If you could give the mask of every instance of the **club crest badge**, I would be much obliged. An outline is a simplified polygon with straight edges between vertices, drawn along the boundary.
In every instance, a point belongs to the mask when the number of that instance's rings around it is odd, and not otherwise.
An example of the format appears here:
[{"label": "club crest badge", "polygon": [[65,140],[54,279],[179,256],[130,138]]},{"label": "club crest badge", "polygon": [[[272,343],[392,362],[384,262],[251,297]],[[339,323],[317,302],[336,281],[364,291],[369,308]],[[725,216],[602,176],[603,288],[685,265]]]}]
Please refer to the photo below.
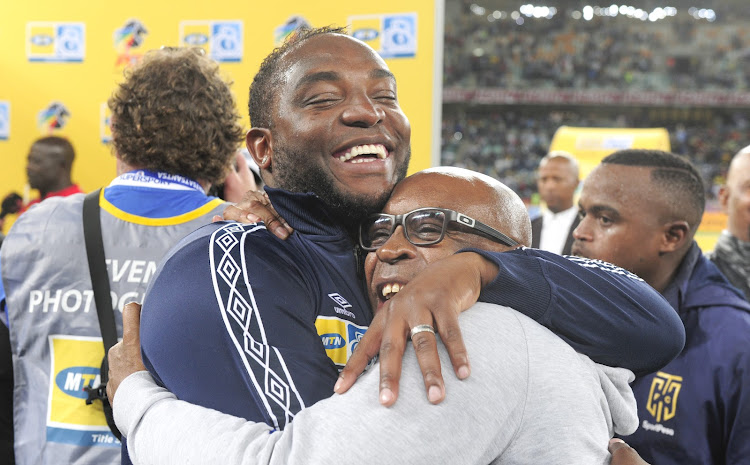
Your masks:
[{"label": "club crest badge", "polygon": [[683,377],[672,375],[660,371],[653,378],[646,406],[647,411],[652,415],[656,422],[660,422],[669,420],[675,416],[678,398],[682,385]]}]

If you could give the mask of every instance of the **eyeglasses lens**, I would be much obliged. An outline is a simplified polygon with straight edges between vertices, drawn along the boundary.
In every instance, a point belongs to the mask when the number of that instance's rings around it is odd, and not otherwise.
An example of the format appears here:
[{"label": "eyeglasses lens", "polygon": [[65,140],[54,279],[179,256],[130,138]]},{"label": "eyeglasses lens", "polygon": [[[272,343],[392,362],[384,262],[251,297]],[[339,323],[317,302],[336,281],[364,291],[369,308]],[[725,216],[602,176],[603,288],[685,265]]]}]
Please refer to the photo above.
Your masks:
[{"label": "eyeglasses lens", "polygon": [[405,219],[405,226],[409,240],[416,245],[425,245],[439,242],[442,237],[446,221],[444,212],[437,210],[424,210],[410,213]]},{"label": "eyeglasses lens", "polygon": [[382,246],[388,239],[391,235],[394,228],[393,225],[393,218],[386,216],[370,217],[370,224],[362,229],[362,237],[363,245],[368,248],[374,247],[375,248]]}]

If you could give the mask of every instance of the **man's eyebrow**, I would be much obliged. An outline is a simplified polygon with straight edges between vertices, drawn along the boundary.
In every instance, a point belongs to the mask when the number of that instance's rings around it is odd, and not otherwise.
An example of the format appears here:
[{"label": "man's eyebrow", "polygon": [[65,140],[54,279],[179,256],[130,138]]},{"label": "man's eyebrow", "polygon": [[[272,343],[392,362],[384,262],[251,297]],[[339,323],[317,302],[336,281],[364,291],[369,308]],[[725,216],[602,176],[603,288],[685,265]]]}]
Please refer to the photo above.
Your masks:
[{"label": "man's eyebrow", "polygon": [[596,215],[603,214],[607,214],[613,217],[619,217],[619,211],[614,208],[607,206],[599,205],[595,205],[590,208],[591,213]]},{"label": "man's eyebrow", "polygon": [[[334,71],[320,71],[307,75],[300,79],[300,80],[295,87],[297,89],[310,84],[318,82],[326,82],[337,81],[341,79],[340,74]],[[395,76],[388,69],[378,68],[372,70],[369,74],[370,79],[380,79],[385,78],[392,79],[395,83]]]},{"label": "man's eyebrow", "polygon": [[303,86],[314,83],[318,82],[331,81],[337,81],[341,79],[341,76],[337,73],[333,71],[322,71],[309,74],[300,79],[300,80],[295,87],[296,90]]},{"label": "man's eyebrow", "polygon": [[381,68],[377,68],[377,69],[372,70],[369,75],[370,78],[375,78],[373,79],[382,78],[389,78],[395,81],[396,80],[394,75],[389,70]]}]

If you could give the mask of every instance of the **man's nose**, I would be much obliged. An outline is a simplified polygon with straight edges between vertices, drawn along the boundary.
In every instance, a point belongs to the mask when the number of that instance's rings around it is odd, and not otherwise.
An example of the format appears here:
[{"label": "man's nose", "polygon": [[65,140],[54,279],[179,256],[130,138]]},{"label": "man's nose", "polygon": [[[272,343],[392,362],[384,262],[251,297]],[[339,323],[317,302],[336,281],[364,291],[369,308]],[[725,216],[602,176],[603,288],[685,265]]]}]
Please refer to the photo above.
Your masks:
[{"label": "man's nose", "polygon": [[581,220],[577,227],[574,229],[573,234],[574,239],[582,241],[590,241],[591,239],[590,229],[587,222],[585,217],[581,219]]},{"label": "man's nose", "polygon": [[379,260],[386,263],[393,264],[401,260],[409,259],[415,257],[415,246],[409,242],[405,236],[403,225],[399,225],[385,243],[375,251]]},{"label": "man's nose", "polygon": [[361,127],[365,128],[374,126],[382,122],[385,117],[385,112],[382,107],[367,96],[363,96],[354,100],[348,105],[344,109],[341,116],[343,123],[349,126]]}]

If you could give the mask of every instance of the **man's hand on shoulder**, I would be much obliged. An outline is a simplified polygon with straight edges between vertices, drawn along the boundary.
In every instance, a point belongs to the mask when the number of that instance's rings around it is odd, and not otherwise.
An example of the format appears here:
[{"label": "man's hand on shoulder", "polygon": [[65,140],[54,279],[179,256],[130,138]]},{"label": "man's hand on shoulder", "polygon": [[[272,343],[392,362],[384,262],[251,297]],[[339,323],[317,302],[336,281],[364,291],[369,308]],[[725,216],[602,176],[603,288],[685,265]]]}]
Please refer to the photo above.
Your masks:
[{"label": "man's hand on shoulder", "polygon": [[246,223],[254,223],[262,221],[265,223],[267,229],[281,239],[286,239],[294,231],[280,215],[276,211],[273,207],[267,195],[264,191],[248,191],[244,195],[241,201],[234,205],[230,205],[223,211],[223,217],[216,216],[212,220],[217,221],[225,220]]}]

